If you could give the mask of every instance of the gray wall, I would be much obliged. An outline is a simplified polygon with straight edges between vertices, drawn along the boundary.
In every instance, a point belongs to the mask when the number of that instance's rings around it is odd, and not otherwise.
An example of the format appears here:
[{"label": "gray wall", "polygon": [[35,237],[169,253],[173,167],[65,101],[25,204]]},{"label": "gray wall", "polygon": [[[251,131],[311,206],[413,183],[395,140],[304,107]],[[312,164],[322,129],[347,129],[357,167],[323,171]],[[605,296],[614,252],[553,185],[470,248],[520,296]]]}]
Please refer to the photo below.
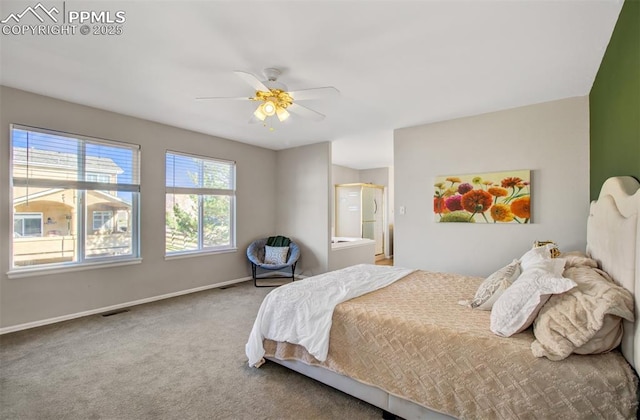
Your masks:
[{"label": "gray wall", "polygon": [[319,274],[327,271],[330,245],[330,194],[333,189],[331,182],[331,143],[325,142],[278,151],[277,156],[277,174],[275,181],[277,188],[277,214],[276,231],[295,240],[301,246],[301,257],[297,273],[307,276]]},{"label": "gray wall", "polygon": [[338,165],[332,165],[332,183],[334,184],[356,183],[360,182],[360,171],[356,169],[346,167]]},{"label": "gray wall", "polygon": [[364,169],[359,171],[359,182],[364,183],[368,183],[386,186],[388,186],[389,182],[389,168],[376,168],[372,169]]},{"label": "gray wall", "polygon": [[[586,224],[589,202],[589,106],[587,97],[578,97],[465,118],[397,130],[394,134],[395,206],[394,264],[401,266],[485,276],[523,254],[535,240],[555,240],[563,251],[584,250],[586,245]],[[467,174],[518,169],[532,169],[532,225],[497,224],[435,223],[433,210],[434,178],[439,175]],[[401,215],[398,209],[403,205],[407,214]]]},{"label": "gray wall", "polygon": [[[57,317],[247,277],[251,274],[244,250],[252,240],[276,232],[276,152],[265,149],[54,99],[1,86],[0,91],[0,253],[0,328]],[[11,206],[9,192],[9,123],[16,123],[138,144],[142,146],[141,159],[141,245],[143,260],[141,264],[63,273],[51,275],[9,279],[6,274],[10,270],[9,248],[12,229],[10,218]],[[165,196],[164,191],[164,154],[167,149],[237,161],[237,252],[169,260],[164,259]],[[326,218],[328,170],[321,179],[324,196],[315,212],[324,212]],[[294,228],[305,229],[306,225],[302,221],[291,228],[292,236],[296,235]],[[298,190],[294,188],[284,196],[288,201]],[[281,169],[287,165],[280,165],[279,179],[288,178]],[[326,252],[317,256],[326,265]],[[324,236],[322,244],[328,247],[328,239]],[[316,203],[306,205],[311,211]],[[286,157],[295,153],[282,152]]]}]

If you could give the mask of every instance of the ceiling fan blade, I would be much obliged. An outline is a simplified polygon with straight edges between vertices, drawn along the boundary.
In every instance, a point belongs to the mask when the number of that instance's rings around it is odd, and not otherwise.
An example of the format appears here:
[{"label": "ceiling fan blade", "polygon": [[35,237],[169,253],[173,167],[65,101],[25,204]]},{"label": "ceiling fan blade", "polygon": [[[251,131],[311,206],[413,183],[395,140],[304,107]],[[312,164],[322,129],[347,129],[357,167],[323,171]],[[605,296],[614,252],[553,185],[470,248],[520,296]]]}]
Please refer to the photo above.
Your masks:
[{"label": "ceiling fan blade", "polygon": [[302,117],[310,119],[316,121],[322,121],[326,116],[318,112],[309,108],[296,103],[293,103],[287,107],[287,110],[293,113]]},{"label": "ceiling fan blade", "polygon": [[288,92],[292,99],[297,100],[303,100],[321,98],[332,96],[339,94],[339,90],[334,87],[322,87],[318,88],[313,88],[294,91]]},{"label": "ceiling fan blade", "polygon": [[268,92],[271,90],[254,75],[250,73],[241,71],[235,71],[236,76],[237,75],[257,91],[261,91]]},{"label": "ceiling fan blade", "polygon": [[197,97],[194,99],[201,100],[217,100],[221,99],[226,100],[250,100],[253,98],[249,97]]}]

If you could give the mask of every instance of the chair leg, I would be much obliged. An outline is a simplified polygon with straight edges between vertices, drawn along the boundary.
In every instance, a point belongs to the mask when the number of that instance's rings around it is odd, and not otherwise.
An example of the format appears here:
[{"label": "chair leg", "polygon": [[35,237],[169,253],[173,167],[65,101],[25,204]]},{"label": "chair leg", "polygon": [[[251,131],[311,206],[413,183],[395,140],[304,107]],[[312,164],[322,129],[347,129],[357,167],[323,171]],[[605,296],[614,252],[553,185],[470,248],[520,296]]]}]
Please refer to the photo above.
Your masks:
[{"label": "chair leg", "polygon": [[257,267],[256,265],[252,263],[251,265],[252,269],[252,275],[254,282],[254,286],[257,287],[258,287],[257,283],[257,279],[256,274]]},{"label": "chair leg", "polygon": [[[257,287],[276,287],[273,285],[268,285],[264,286],[260,285],[257,284],[257,265],[253,263],[251,263],[253,282],[254,280],[254,286]],[[297,262],[291,265],[291,277],[292,281],[295,281],[295,270]],[[287,275],[280,275],[276,277],[270,277],[273,278],[289,278],[285,276]],[[280,272],[283,274],[285,273]]]},{"label": "chair leg", "polygon": [[254,282],[254,287],[259,287],[257,288],[266,287],[275,287],[272,285],[258,285],[257,282],[257,268],[258,266],[256,264],[252,263],[252,274]]}]

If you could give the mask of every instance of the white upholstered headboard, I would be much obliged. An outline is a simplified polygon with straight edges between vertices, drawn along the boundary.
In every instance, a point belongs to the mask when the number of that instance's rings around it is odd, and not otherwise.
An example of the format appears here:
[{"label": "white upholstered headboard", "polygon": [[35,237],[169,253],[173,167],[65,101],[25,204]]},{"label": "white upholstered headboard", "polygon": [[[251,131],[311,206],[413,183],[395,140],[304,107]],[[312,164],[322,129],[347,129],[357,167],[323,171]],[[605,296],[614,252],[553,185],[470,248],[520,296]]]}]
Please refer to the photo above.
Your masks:
[{"label": "white upholstered headboard", "polygon": [[624,335],[622,341],[622,351],[625,357],[637,371],[640,366],[640,209],[640,183],[631,176],[609,178],[603,185],[598,200],[591,203],[590,212],[587,225],[587,253],[598,262],[601,268],[612,276],[614,280],[632,292],[635,300],[635,324],[624,320]]}]

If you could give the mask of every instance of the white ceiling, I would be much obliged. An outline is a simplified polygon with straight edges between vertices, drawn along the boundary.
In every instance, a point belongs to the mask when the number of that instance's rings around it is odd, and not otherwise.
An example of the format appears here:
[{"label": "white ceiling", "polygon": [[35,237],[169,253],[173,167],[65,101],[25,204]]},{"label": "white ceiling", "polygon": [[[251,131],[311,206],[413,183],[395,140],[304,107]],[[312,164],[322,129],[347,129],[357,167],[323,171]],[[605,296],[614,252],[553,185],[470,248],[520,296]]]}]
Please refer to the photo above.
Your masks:
[{"label": "white ceiling", "polygon": [[[45,6],[58,5],[68,10],[125,11],[122,36],[84,36],[0,35],[1,62],[0,81],[7,86],[277,150],[322,141],[333,141],[334,163],[358,169],[392,166],[393,129],[559,99],[588,94],[620,11],[623,0],[397,1],[110,1],[44,1]],[[232,72],[239,69],[259,75],[265,66],[283,69],[280,79],[291,90],[334,85],[342,94],[334,98],[301,102],[328,116],[322,123],[293,118],[271,132],[259,124],[248,125],[255,103],[236,101],[195,101],[196,96],[250,96],[253,90]],[[0,2],[0,20],[38,2]]]}]

